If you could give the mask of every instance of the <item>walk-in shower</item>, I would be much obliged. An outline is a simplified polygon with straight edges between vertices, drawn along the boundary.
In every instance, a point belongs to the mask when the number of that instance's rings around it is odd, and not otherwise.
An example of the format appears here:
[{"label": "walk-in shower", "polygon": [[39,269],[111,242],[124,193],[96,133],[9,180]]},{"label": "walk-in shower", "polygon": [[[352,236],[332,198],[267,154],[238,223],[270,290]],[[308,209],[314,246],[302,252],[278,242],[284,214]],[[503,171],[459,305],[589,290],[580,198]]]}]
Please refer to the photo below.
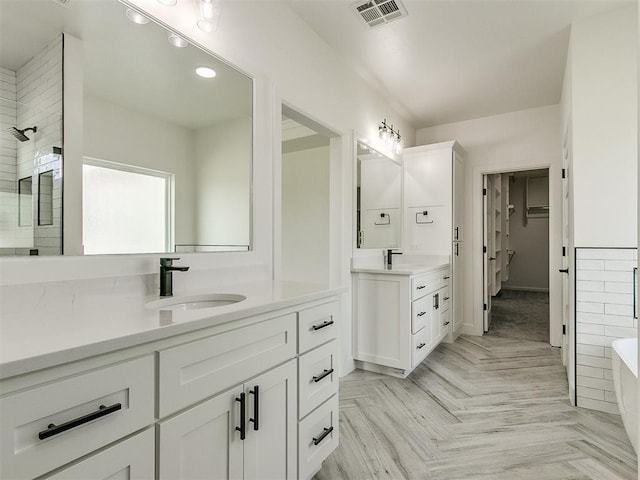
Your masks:
[{"label": "walk-in shower", "polygon": [[37,133],[37,128],[38,127],[35,126],[21,130],[16,127],[12,127],[7,130],[17,139],[22,142],[24,142],[30,140],[30,138],[24,133],[27,132],[32,131],[33,133]]}]

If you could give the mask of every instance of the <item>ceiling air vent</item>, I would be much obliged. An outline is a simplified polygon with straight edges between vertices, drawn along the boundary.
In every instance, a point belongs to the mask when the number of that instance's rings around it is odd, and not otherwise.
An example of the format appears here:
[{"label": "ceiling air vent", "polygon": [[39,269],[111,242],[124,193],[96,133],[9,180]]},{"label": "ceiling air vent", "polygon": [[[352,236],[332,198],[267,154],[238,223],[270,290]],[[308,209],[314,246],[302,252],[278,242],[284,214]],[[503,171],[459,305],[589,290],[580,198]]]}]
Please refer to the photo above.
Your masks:
[{"label": "ceiling air vent", "polygon": [[375,27],[392,21],[407,15],[406,7],[398,0],[365,0],[354,4],[355,11],[361,16],[370,27]]}]

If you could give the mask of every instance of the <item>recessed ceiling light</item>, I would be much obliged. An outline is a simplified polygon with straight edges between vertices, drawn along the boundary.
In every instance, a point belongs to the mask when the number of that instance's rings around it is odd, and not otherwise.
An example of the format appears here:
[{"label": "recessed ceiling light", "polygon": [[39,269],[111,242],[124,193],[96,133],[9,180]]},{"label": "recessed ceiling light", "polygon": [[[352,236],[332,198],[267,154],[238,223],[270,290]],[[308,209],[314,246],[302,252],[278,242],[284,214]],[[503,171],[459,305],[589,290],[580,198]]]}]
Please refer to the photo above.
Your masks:
[{"label": "recessed ceiling light", "polygon": [[158,0],[158,2],[164,5],[168,6],[172,6],[176,5],[177,1],[178,0]]},{"label": "recessed ceiling light", "polygon": [[168,36],[168,40],[170,44],[176,47],[182,48],[188,46],[188,42],[185,39],[174,33],[169,33]]},{"label": "recessed ceiling light", "polygon": [[137,24],[143,25],[148,23],[149,19],[140,13],[130,8],[126,10],[126,16],[133,22]]},{"label": "recessed ceiling light", "polygon": [[216,72],[210,67],[202,66],[200,66],[195,69],[195,72],[200,76],[206,78],[213,78],[216,76]]}]

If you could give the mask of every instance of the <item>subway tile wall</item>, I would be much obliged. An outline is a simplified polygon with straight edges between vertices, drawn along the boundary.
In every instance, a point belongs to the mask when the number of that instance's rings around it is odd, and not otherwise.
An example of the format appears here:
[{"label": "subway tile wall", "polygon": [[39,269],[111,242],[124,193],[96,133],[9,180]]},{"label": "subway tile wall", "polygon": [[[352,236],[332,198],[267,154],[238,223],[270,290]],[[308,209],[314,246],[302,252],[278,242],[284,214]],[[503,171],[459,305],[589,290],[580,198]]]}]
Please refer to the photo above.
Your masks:
[{"label": "subway tile wall", "polygon": [[[12,170],[12,178],[2,174],[0,178],[0,192],[8,192],[12,188],[13,195],[0,207],[1,232],[11,231],[7,222],[12,222],[15,248],[0,248],[0,254],[7,255],[15,254],[28,255],[32,249],[37,249],[39,255],[54,255],[62,253],[62,156],[54,147],[62,148],[62,71],[63,37],[59,36],[15,72],[4,69],[0,72],[2,98],[12,87],[13,95],[13,110],[9,105],[12,99],[2,100],[2,142],[0,171]],[[33,177],[31,202],[33,214],[31,226],[17,226],[18,199],[15,195],[18,179]],[[51,225],[38,225],[38,212],[37,205],[39,189],[39,174],[52,171],[53,180],[50,193],[45,200],[53,220]],[[37,127],[37,133],[27,132],[28,141],[20,142],[8,133],[5,137],[5,122],[20,129]],[[3,242],[2,247],[8,246]]]},{"label": "subway tile wall", "polygon": [[634,316],[634,268],[637,264],[637,249],[577,248],[576,253],[576,342],[577,406],[612,413],[619,413],[614,389],[611,365],[611,343],[614,339],[637,336],[638,324]]}]

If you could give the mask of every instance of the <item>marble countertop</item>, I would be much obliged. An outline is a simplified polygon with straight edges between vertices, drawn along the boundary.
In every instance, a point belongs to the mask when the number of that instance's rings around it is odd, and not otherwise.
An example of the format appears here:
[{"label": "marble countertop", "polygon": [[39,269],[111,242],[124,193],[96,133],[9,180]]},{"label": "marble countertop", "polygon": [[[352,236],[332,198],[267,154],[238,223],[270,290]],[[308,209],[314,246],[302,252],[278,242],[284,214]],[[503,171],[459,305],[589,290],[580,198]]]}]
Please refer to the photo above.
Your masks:
[{"label": "marble countertop", "polygon": [[[96,300],[78,299],[58,308],[37,309],[3,308],[0,317],[0,379],[113,351],[221,324],[270,311],[324,298],[343,292],[344,288],[330,288],[322,285],[291,282],[272,282],[249,283],[191,292],[187,295],[220,293],[245,295],[246,299],[238,303],[206,309],[165,311],[147,308],[145,304],[158,299],[157,295],[139,296],[131,298],[116,298],[111,304],[103,298]],[[58,286],[51,284],[52,296]],[[29,299],[34,303],[43,299]]]},{"label": "marble countertop", "polygon": [[390,267],[386,266],[383,259],[366,257],[362,259],[353,259],[351,271],[355,273],[367,273],[401,275],[412,275],[425,273],[449,266],[450,262],[448,256],[425,255],[413,257],[409,256],[401,261],[399,257],[394,257],[394,264]]}]

